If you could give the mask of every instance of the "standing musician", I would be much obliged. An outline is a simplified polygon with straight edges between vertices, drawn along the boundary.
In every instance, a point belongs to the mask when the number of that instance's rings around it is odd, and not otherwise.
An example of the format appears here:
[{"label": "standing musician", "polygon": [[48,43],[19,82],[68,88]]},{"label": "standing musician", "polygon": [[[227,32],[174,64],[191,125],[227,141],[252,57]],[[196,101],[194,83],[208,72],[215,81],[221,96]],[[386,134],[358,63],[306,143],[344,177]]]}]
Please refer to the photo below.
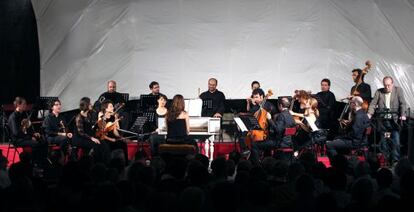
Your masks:
[{"label": "standing musician", "polygon": [[25,98],[21,97],[16,97],[14,102],[15,110],[9,117],[8,124],[10,131],[11,140],[14,146],[19,147],[32,147],[33,158],[34,162],[40,162],[44,158],[46,158],[47,152],[47,146],[45,142],[42,142],[40,134],[34,131],[33,127],[31,125],[30,118],[25,111],[27,106]]},{"label": "standing musician", "polygon": [[[399,131],[401,126],[398,125],[398,120],[406,121],[406,102],[404,98],[403,90],[401,88],[394,85],[393,79],[390,75],[383,78],[383,84],[384,88],[381,88],[376,91],[373,99],[369,107],[368,111],[368,115],[370,118],[374,115],[376,107],[379,110],[389,110],[389,112],[395,111],[395,113],[386,114],[382,118],[380,130],[381,134],[381,146],[385,151],[390,152],[391,160],[392,164],[400,159],[400,135]],[[390,148],[386,143],[385,140],[385,132],[391,132],[391,139],[392,143]]]},{"label": "standing musician", "polygon": [[252,100],[255,104],[255,106],[251,108],[250,112],[256,117],[259,124],[262,130],[253,130],[248,133],[245,141],[242,139],[240,139],[240,146],[243,151],[246,151],[247,148],[246,145],[251,147],[251,154],[250,158],[253,163],[258,164],[259,160],[259,153],[261,150],[265,151],[270,149],[275,146],[275,141],[269,139],[269,129],[268,116],[273,117],[271,111],[274,111],[274,106],[271,102],[266,101],[269,96],[274,95],[270,89],[266,96],[262,89],[258,88],[258,89],[253,90],[252,94],[253,98]]},{"label": "standing musician", "polygon": [[[101,109],[101,105],[105,100],[109,100],[113,103],[116,108],[120,107],[125,104],[126,104],[125,100],[122,94],[118,92],[117,91],[117,85],[116,81],[112,80],[111,80],[107,82],[107,91],[101,94],[96,102],[95,101],[94,108],[97,112]],[[123,116],[123,120],[119,122],[122,129],[127,129],[129,124],[129,113],[122,108],[121,108],[118,113],[122,116]],[[96,114],[94,118],[96,119]]]},{"label": "standing musician", "polygon": [[352,77],[355,84],[351,89],[350,95],[349,99],[350,98],[354,96],[360,96],[364,101],[365,102],[369,104],[371,101],[371,89],[370,85],[364,82],[364,79],[366,72],[367,74],[371,67],[371,63],[369,60],[365,62],[366,66],[363,70],[359,69],[356,69],[352,70]]},{"label": "standing musician", "polygon": [[321,128],[327,129],[331,129],[331,128],[334,124],[335,120],[334,115],[334,107],[336,100],[335,96],[330,90],[331,82],[330,80],[325,78],[324,80],[323,78],[320,84],[321,86],[321,91],[316,94],[320,101],[319,107],[318,107],[320,115],[319,120]]},{"label": "standing musician", "polygon": [[358,96],[354,96],[350,102],[351,108],[355,115],[351,122],[346,126],[349,126],[345,135],[338,137],[335,140],[327,142],[326,147],[328,152],[328,156],[331,157],[336,155],[338,149],[349,149],[353,147],[357,147],[361,145],[363,141],[363,137],[366,129],[369,125],[370,121],[366,112],[362,109],[363,99]]},{"label": "standing musician", "polygon": [[101,110],[98,114],[98,119],[97,123],[99,128],[96,135],[101,142],[106,142],[111,150],[119,149],[123,150],[126,162],[128,161],[128,151],[126,142],[122,141],[123,140],[120,135],[118,130],[120,127],[118,122],[122,119],[119,115],[114,109],[113,103],[109,100],[102,101]]},{"label": "standing musician", "polygon": [[[253,97],[251,94],[246,100],[247,104],[246,105],[246,111],[249,112],[251,107],[256,104],[254,103],[253,99]],[[257,81],[253,81],[251,84],[251,90],[254,91],[256,89],[260,88],[260,83]]]},{"label": "standing musician", "polygon": [[150,95],[162,95],[162,93],[160,93],[160,86],[158,82],[154,81],[152,81],[149,85],[149,87],[151,91]]},{"label": "standing musician", "polygon": [[67,154],[67,150],[69,142],[69,139],[71,139],[73,135],[73,134],[67,131],[66,124],[66,123],[61,115],[60,117],[61,108],[61,104],[60,100],[53,100],[55,101],[51,102],[50,108],[51,112],[46,116],[43,122],[42,127],[44,130],[45,135],[46,139],[49,144],[56,144],[60,146],[60,150],[65,154]]},{"label": "standing musician", "polygon": [[[83,97],[80,101],[79,107],[80,113],[76,117],[76,127],[74,132],[74,136],[72,141],[72,145],[79,147],[83,149],[88,153],[93,149],[95,161],[106,162],[103,155],[105,151],[107,154],[109,150],[103,151],[104,148],[108,148],[106,145],[101,145],[101,142],[95,137],[96,131],[93,127],[95,122],[92,117],[91,110],[92,112],[92,105],[89,97]],[[101,146],[106,146],[102,148]]]},{"label": "standing musician", "polygon": [[213,108],[211,110],[203,107],[202,112],[202,116],[205,117],[215,117],[220,118],[222,117],[225,110],[224,101],[225,103],[225,96],[221,91],[217,90],[217,86],[218,82],[216,78],[210,78],[208,81],[208,91],[201,93],[199,97],[203,100],[212,100],[212,106]]}]

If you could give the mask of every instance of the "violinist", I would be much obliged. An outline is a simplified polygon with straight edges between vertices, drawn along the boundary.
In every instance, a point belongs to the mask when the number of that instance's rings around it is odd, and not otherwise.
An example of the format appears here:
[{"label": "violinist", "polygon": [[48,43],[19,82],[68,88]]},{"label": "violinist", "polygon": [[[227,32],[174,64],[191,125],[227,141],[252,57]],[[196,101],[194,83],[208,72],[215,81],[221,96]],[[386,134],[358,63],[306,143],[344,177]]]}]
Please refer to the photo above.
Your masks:
[{"label": "violinist", "polygon": [[14,145],[18,147],[33,147],[33,157],[34,161],[40,161],[42,158],[46,158],[47,150],[47,146],[45,142],[42,142],[40,134],[34,131],[33,127],[31,125],[30,118],[25,111],[27,106],[25,98],[21,97],[16,97],[14,102],[15,110],[9,117],[8,122],[8,127],[9,125],[11,139]]},{"label": "violinist", "polygon": [[[98,99],[95,103],[94,105],[94,109],[98,112],[101,108],[102,103],[106,100],[110,100],[115,107],[116,108],[120,107],[122,105],[126,104],[126,102],[122,94],[118,92],[117,91],[117,85],[116,81],[110,79],[107,83],[107,91],[101,94]],[[129,124],[130,115],[129,114],[125,109],[126,108],[122,108],[117,112],[124,118],[120,121],[120,125],[122,129],[127,129]],[[98,118],[94,116],[92,116],[96,119]]]},{"label": "violinist", "polygon": [[100,157],[102,152],[100,147],[101,142],[95,137],[96,132],[93,128],[94,121],[93,121],[91,113],[92,109],[90,98],[84,96],[80,101],[79,107],[80,113],[76,117],[75,122],[76,120],[76,126],[72,143],[73,147],[74,145],[83,149],[88,153],[93,149],[94,155],[96,161],[102,161],[104,160]]},{"label": "violinist", "polygon": [[127,144],[123,140],[119,133],[118,129],[120,129],[119,122],[122,118],[114,110],[113,103],[109,100],[102,101],[101,110],[98,115],[98,119],[97,123],[99,128],[97,134],[101,142],[106,142],[111,150],[122,149],[126,160],[128,157]]},{"label": "violinist", "polygon": [[311,137],[310,133],[312,132],[312,126],[316,126],[319,124],[318,121],[319,114],[318,105],[318,101],[314,98],[306,91],[300,90],[298,93],[298,100],[300,104],[300,108],[305,111],[302,113],[298,113],[291,111],[289,111],[292,116],[296,117],[295,120],[296,124],[302,128],[298,132],[296,139],[296,144],[298,148],[306,146],[311,142]]},{"label": "violinist", "polygon": [[69,145],[69,139],[71,139],[73,135],[69,132],[67,132],[66,127],[66,123],[63,118],[60,114],[61,110],[61,104],[60,100],[56,100],[51,102],[50,103],[50,108],[51,112],[46,116],[42,124],[47,142],[50,144],[56,144],[60,146],[60,150],[65,154],[67,153],[68,143]]}]

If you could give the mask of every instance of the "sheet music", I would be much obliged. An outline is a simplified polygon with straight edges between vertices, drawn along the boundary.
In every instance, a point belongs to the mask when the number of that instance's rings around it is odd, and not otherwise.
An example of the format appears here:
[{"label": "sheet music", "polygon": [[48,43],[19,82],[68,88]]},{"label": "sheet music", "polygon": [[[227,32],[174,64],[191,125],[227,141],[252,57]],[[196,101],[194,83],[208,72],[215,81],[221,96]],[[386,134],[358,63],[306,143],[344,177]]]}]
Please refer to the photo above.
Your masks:
[{"label": "sheet music", "polygon": [[305,115],[305,118],[309,125],[312,131],[316,131],[320,129],[316,126],[315,122],[316,120],[315,118],[307,117]]},{"label": "sheet music", "polygon": [[236,121],[237,126],[239,126],[240,130],[243,132],[247,132],[248,130],[244,123],[243,122],[239,117],[234,117],[235,123]]},{"label": "sheet music", "polygon": [[185,111],[187,111],[189,115],[189,116],[194,117],[201,117],[202,107],[202,100],[200,99],[188,99],[186,100],[185,101]]}]

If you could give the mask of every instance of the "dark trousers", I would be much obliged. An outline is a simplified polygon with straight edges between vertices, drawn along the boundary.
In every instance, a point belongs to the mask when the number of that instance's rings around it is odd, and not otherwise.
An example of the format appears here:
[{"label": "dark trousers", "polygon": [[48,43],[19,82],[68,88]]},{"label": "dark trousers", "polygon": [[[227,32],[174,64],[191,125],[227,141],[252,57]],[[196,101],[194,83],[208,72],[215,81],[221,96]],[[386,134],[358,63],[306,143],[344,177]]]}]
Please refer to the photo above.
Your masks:
[{"label": "dark trousers", "polygon": [[[95,162],[101,162],[105,163],[109,157],[110,150],[108,145],[102,141],[100,145],[87,138],[82,137],[78,136],[74,136],[72,142],[72,146],[74,146],[80,148],[84,150],[84,152],[89,153],[92,149],[93,151],[93,155]],[[77,156],[76,153],[78,152],[75,152],[75,156]]]},{"label": "dark trousers", "polygon": [[46,159],[47,158],[48,148],[47,144],[46,142],[38,141],[30,139],[17,139],[14,143],[13,141],[13,145],[17,147],[28,147],[32,148],[32,157],[34,162],[37,163],[38,163]]},{"label": "dark trousers", "polygon": [[348,150],[352,148],[353,146],[352,140],[345,138],[338,138],[332,141],[328,141],[326,144],[327,152],[329,157],[332,157],[338,154],[337,150]]},{"label": "dark trousers", "polygon": [[256,142],[252,142],[251,145],[251,153],[250,158],[251,162],[255,165],[258,165],[259,163],[260,157],[260,153],[264,151],[265,157],[267,153],[270,157],[270,151],[277,146],[277,142],[276,142],[272,140],[266,140],[264,141]]},{"label": "dark trousers", "polygon": [[165,143],[165,136],[161,135],[151,135],[149,139],[151,144],[151,153],[153,157],[159,155],[159,145]]},{"label": "dark trousers", "polygon": [[[400,139],[399,126],[392,120],[385,120],[382,122],[381,131],[380,150],[392,163],[398,161],[400,158]],[[389,138],[385,138],[385,132],[389,132],[391,134]]]},{"label": "dark trousers", "polygon": [[55,144],[59,146],[61,151],[65,154],[67,154],[67,151],[69,143],[69,139],[65,136],[58,135],[58,136],[51,137],[47,137],[47,142],[50,144]]}]

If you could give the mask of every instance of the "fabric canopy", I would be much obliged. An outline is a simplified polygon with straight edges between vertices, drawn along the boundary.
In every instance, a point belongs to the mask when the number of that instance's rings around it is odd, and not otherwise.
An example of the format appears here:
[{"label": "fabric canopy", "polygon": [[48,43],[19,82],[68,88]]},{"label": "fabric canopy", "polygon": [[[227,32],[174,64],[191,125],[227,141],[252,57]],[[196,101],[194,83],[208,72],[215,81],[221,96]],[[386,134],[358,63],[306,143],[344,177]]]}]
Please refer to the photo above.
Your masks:
[{"label": "fabric canopy", "polygon": [[33,5],[37,16],[41,59],[41,95],[46,96],[59,96],[63,102],[65,110],[76,108],[81,97],[88,96],[95,100],[106,88],[106,82],[111,79],[118,81],[118,91],[135,96],[149,92],[148,85],[153,80],[160,82],[161,89],[169,98],[178,93],[183,94],[185,98],[195,98],[200,87],[202,91],[207,89],[207,78],[214,77],[218,79],[218,88],[229,98],[246,98],[250,93],[250,82],[257,79],[265,89],[272,88],[276,96],[291,95],[295,89],[311,90],[314,94],[319,91],[321,78],[329,78],[332,82],[331,88],[338,100],[347,96],[353,84],[350,71],[355,68],[364,68],[365,60],[370,59],[374,66],[364,79],[371,85],[373,92],[382,86],[382,78],[387,75],[393,76],[396,85],[402,87],[409,106],[414,104],[414,80],[414,0],[366,0],[354,1],[330,0],[124,0],[33,0]]}]

